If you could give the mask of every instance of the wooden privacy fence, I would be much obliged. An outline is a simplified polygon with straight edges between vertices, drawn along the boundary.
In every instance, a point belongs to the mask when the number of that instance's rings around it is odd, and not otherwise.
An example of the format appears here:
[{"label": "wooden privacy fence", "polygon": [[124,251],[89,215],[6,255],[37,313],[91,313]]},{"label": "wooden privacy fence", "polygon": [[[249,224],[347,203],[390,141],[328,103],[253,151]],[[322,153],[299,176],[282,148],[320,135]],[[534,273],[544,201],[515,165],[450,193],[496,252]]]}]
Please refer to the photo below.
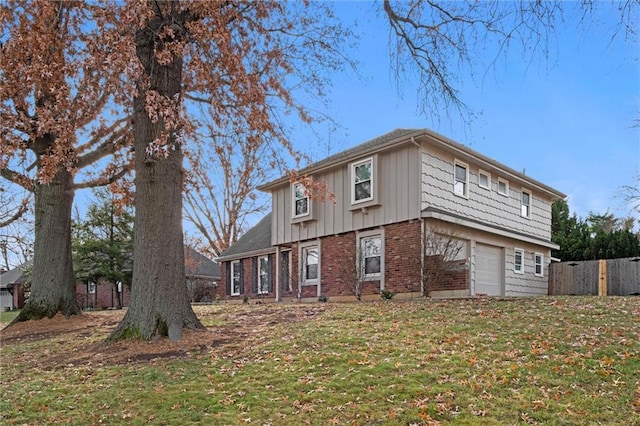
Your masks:
[{"label": "wooden privacy fence", "polygon": [[549,270],[549,282],[548,295],[586,295],[617,296],[640,295],[640,257],[617,259],[551,263]]}]

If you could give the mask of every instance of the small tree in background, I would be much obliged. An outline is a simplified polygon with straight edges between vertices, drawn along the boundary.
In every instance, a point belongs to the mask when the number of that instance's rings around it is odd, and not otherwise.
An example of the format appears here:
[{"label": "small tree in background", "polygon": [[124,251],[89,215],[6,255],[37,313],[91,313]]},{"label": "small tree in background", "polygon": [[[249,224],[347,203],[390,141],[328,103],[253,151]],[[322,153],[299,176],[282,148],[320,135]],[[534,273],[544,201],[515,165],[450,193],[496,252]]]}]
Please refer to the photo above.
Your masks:
[{"label": "small tree in background", "polygon": [[121,295],[118,291],[118,283],[130,286],[131,278],[133,251],[133,216],[131,208],[121,205],[113,195],[105,190],[94,190],[96,201],[90,205],[85,219],[76,221],[73,225],[73,239],[72,243],[74,264],[74,276],[77,281],[92,281],[96,283],[103,280],[111,284],[115,293],[119,295],[117,299],[117,309],[122,307]]},{"label": "small tree in background", "polygon": [[640,255],[640,236],[633,231],[634,218],[616,218],[612,213],[598,214],[592,213],[584,220],[578,218],[576,214],[570,215],[567,200],[558,200],[552,204],[552,241],[561,247],[557,250],[552,250],[552,255],[562,261],[575,261],[605,259],[632,257]]}]

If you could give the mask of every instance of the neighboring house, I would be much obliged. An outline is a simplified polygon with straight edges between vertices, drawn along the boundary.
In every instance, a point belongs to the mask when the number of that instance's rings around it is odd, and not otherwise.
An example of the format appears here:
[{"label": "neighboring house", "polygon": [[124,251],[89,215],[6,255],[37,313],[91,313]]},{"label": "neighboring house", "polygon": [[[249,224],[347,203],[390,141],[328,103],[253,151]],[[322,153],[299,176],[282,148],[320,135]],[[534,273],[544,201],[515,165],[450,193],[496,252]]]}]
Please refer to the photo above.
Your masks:
[{"label": "neighboring house", "polygon": [[221,280],[221,274],[220,265],[190,247],[185,246],[185,267],[186,283],[190,298],[192,303],[208,303],[213,302],[216,298],[216,293]]},{"label": "neighboring house", "polygon": [[[303,184],[283,177],[259,187],[272,195],[272,212],[219,258],[226,281],[225,297],[256,296],[279,300],[289,297],[311,300],[324,295],[334,300],[352,297],[355,283],[365,297],[378,294],[384,289],[406,296],[509,296],[548,294],[547,274],[551,249],[558,247],[551,240],[551,203],[566,196],[558,191],[460,144],[428,130],[398,129],[306,167],[299,174],[326,185],[335,198],[324,203],[309,196]],[[434,274],[434,268],[444,268],[441,274]],[[443,245],[456,250],[441,252]]]},{"label": "neighboring house", "polygon": [[[186,285],[192,302],[211,302],[215,299],[217,289],[220,285],[221,277],[220,265],[189,247],[185,245],[185,265]],[[122,283],[115,286],[105,280],[77,282],[75,286],[76,294],[76,301],[82,309],[105,309],[129,306],[130,297],[130,288]],[[27,297],[24,290],[24,285],[26,278],[25,269],[31,266],[33,262],[29,262],[0,275],[0,311],[23,308]]]},{"label": "neighboring house", "polygon": [[[216,296],[216,291],[221,278],[219,265],[188,246],[185,246],[185,281],[191,302],[212,302]],[[92,281],[76,283],[76,301],[84,309],[105,309],[129,306],[130,296],[130,287],[119,282],[116,286],[105,280],[98,280],[98,283]]]},{"label": "neighboring house", "polygon": [[129,305],[130,297],[130,287],[119,281],[115,287],[110,281],[99,279],[96,281],[76,282],[76,302],[81,309],[108,309],[125,307]]},{"label": "neighboring house", "polygon": [[5,311],[22,308],[24,306],[25,298],[24,284],[25,284],[27,277],[26,270],[31,267],[32,263],[31,260],[9,271],[0,274],[0,311]]}]

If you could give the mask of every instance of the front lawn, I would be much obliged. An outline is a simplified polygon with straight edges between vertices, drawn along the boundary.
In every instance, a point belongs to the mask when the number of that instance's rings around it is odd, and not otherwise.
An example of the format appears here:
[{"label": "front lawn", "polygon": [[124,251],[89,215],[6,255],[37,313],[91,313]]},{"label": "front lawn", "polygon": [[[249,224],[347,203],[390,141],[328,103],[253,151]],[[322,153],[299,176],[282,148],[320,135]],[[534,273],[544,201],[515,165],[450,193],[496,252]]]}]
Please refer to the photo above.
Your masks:
[{"label": "front lawn", "polygon": [[6,326],[7,325],[19,314],[20,310],[15,310],[11,311],[5,312],[0,312],[0,329]]},{"label": "front lawn", "polygon": [[183,342],[121,342],[105,346],[102,342],[124,313],[120,311],[95,312],[67,320],[56,318],[3,331],[0,358],[0,424],[200,424],[312,425],[341,424],[428,425],[447,424],[640,424],[640,298],[543,297],[529,298],[402,302],[230,305],[195,306],[195,310],[208,330],[201,332],[187,332]]}]

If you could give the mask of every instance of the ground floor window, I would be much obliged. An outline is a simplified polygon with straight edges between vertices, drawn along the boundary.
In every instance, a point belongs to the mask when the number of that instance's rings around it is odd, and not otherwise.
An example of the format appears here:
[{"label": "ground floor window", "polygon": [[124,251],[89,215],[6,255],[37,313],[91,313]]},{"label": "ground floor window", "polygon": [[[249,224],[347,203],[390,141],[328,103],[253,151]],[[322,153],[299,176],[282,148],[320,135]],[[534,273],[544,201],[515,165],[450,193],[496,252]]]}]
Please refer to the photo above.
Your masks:
[{"label": "ground floor window", "polygon": [[241,293],[242,276],[241,275],[241,261],[236,261],[231,263],[231,295],[240,295]]},{"label": "ground floor window", "polygon": [[291,257],[291,250],[281,251],[281,281],[282,287],[281,287],[284,292],[290,293],[293,291],[292,286],[290,261]]},{"label": "ground floor window", "polygon": [[265,294],[269,292],[270,288],[270,267],[269,256],[263,256],[259,258],[259,262],[258,285],[258,294]]},{"label": "ground floor window", "polygon": [[543,262],[544,256],[540,253],[535,253],[534,258],[535,256],[535,275],[538,276],[544,276],[543,269]]},{"label": "ground floor window", "polygon": [[521,249],[516,249],[518,248],[514,249],[514,272],[516,273],[523,274],[524,272],[523,263],[524,255],[524,251]]},{"label": "ground floor window", "polygon": [[358,252],[359,256],[359,267],[360,277],[366,279],[380,279],[382,260],[382,239],[380,234],[360,238]]},{"label": "ground floor window", "polygon": [[303,267],[303,276],[305,284],[314,284],[318,281],[319,265],[319,247],[315,245],[312,246],[304,247],[302,251]]}]

